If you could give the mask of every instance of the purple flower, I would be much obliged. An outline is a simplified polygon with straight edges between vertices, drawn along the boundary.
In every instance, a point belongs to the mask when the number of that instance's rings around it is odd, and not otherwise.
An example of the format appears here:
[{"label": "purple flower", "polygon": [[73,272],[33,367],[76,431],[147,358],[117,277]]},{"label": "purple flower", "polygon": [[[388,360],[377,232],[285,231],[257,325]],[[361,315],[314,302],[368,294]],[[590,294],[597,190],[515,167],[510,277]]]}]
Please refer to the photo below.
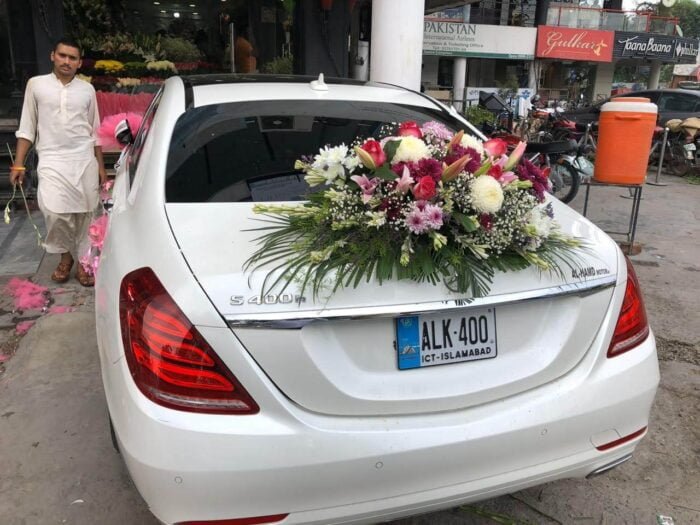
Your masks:
[{"label": "purple flower", "polygon": [[443,211],[440,206],[434,205],[427,205],[424,210],[423,214],[431,228],[436,230],[442,227],[443,223]]},{"label": "purple flower", "polygon": [[422,124],[421,130],[424,134],[428,134],[433,136],[438,139],[445,140],[449,140],[453,137],[453,133],[443,124],[439,122],[434,121],[430,121]]},{"label": "purple flower", "polygon": [[411,162],[402,162],[404,161],[391,165],[392,171],[399,177],[403,176],[404,167],[408,168],[411,174],[415,169],[415,163]]},{"label": "purple flower", "polygon": [[425,232],[429,227],[429,226],[423,214],[419,209],[415,209],[406,216],[406,224],[408,228],[411,232],[415,234],[419,234]]},{"label": "purple flower", "polygon": [[426,207],[428,206],[428,202],[425,200],[419,200],[414,202],[414,209],[418,209],[421,213],[425,211]]},{"label": "purple flower", "polygon": [[486,231],[490,231],[493,227],[493,223],[491,215],[486,213],[482,213],[484,214],[479,215],[479,219],[478,219],[480,224]]},{"label": "purple flower", "polygon": [[544,172],[527,159],[522,159],[516,170],[518,176],[520,180],[533,182],[531,190],[540,202],[544,201],[546,191],[549,186],[549,182]]},{"label": "purple flower", "polygon": [[449,165],[463,157],[465,155],[469,155],[470,158],[463,169],[469,173],[475,173],[481,166],[481,161],[480,163],[481,156],[478,151],[472,148],[466,148],[460,145],[455,145],[450,152],[444,159],[444,162]]},{"label": "purple flower", "polygon": [[418,161],[417,166],[411,171],[411,175],[417,180],[425,176],[430,176],[435,182],[439,182],[441,180],[442,172],[442,166],[440,162],[431,158],[423,159]]}]

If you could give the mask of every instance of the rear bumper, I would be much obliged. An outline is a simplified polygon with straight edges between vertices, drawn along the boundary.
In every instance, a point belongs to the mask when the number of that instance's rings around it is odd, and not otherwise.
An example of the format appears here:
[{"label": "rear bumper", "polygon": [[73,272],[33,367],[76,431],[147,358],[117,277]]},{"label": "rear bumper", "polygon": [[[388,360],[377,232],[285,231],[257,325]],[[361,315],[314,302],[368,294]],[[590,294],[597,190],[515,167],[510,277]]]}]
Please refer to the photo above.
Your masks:
[{"label": "rear bumper", "polygon": [[642,436],[601,453],[595,447],[645,428],[659,379],[654,335],[634,350],[612,359],[602,358],[589,366],[584,363],[560,380],[508,399],[465,410],[428,415],[390,418],[330,417],[304,412],[280,395],[272,384],[265,394],[252,394],[261,405],[260,415],[221,417],[177,412],[154,405],[140,394],[131,380],[124,358],[102,368],[109,407],[125,461],[134,481],[153,513],[165,523],[193,520],[210,520],[289,513],[283,524],[371,523],[450,507],[566,477],[582,477],[631,453]]}]

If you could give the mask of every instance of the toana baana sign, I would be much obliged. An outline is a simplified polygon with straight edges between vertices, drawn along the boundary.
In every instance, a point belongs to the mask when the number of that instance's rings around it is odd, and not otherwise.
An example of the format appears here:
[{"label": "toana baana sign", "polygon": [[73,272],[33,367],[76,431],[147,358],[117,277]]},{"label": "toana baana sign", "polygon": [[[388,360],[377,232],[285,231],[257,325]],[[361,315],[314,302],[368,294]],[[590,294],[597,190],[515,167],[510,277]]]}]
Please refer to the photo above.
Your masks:
[{"label": "toana baana sign", "polygon": [[660,60],[664,62],[685,63],[696,63],[699,48],[697,39],[646,33],[615,31],[613,58],[634,58]]}]

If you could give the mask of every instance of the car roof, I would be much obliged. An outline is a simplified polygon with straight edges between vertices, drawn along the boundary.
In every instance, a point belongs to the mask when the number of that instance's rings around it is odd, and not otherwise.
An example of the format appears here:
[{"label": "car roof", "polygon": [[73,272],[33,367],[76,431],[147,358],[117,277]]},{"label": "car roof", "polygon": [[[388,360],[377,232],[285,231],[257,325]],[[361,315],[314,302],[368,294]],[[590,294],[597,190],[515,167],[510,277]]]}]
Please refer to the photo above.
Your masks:
[{"label": "car roof", "polygon": [[324,88],[317,89],[313,83],[320,79],[316,76],[282,75],[214,74],[184,76],[180,77],[185,89],[186,108],[200,107],[205,105],[243,101],[268,100],[311,100],[321,97],[327,100],[349,100],[400,103],[426,107],[441,108],[434,100],[418,92],[399,86],[384,83],[343,78],[324,78]]},{"label": "car roof", "polygon": [[693,90],[677,88],[667,88],[663,89],[649,89],[631,92],[616,96],[634,96],[635,94],[646,93],[682,93],[700,96],[700,90]]}]

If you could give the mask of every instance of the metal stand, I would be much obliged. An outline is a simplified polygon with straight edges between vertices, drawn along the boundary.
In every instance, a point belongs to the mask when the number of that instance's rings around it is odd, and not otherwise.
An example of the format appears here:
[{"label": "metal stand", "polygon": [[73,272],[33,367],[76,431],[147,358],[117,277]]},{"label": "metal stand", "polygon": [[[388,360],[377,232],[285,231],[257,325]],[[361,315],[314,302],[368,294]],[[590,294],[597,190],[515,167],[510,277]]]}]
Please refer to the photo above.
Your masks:
[{"label": "metal stand", "polygon": [[668,137],[669,132],[669,128],[667,126],[664,130],[663,138],[661,146],[660,157],[658,163],[657,171],[656,176],[654,181],[647,181],[646,183],[650,185],[659,186],[666,186],[669,184],[659,182],[659,178],[662,170],[664,160]]},{"label": "metal stand", "polygon": [[629,189],[632,193],[632,207],[627,232],[607,231],[605,233],[620,235],[625,235],[629,244],[627,253],[632,254],[640,205],[642,197],[643,184],[622,184],[604,183],[592,181],[586,184],[586,189],[583,212],[584,218],[587,214],[589,195],[591,186],[608,187],[624,187]]}]

